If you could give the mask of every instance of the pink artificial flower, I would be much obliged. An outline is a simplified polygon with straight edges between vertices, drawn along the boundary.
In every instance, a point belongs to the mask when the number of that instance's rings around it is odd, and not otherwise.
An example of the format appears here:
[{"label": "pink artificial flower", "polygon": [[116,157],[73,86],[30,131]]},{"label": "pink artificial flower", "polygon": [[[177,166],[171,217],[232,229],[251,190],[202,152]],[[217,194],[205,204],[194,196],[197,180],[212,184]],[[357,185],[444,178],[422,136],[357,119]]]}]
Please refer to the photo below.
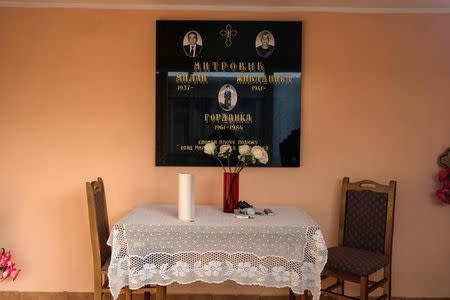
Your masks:
[{"label": "pink artificial flower", "polygon": [[450,180],[450,168],[445,168],[441,169],[438,173],[438,178],[440,182],[443,182],[447,180]]},{"label": "pink artificial flower", "polygon": [[11,277],[13,281],[16,279],[19,274],[21,270],[16,268],[16,267],[15,263],[11,261],[11,255],[10,251],[6,252],[2,247],[0,254],[0,277],[1,281],[3,281],[10,277]]},{"label": "pink artificial flower", "polygon": [[1,255],[0,253],[0,268],[4,269],[5,268],[6,268],[11,259],[11,255],[9,251],[7,254],[3,248]]},{"label": "pink artificial flower", "polygon": [[437,195],[441,202],[448,204],[450,204],[450,189],[442,188],[437,191]]},{"label": "pink artificial flower", "polygon": [[14,266],[16,264],[14,263],[10,260],[9,262],[8,260],[7,267],[8,268],[10,268]]},{"label": "pink artificial flower", "polygon": [[3,273],[3,277],[2,281],[8,279],[6,278],[12,277],[13,281],[15,280],[20,272],[20,270],[16,268],[15,263],[11,263],[6,269]]},{"label": "pink artificial flower", "polygon": [[3,281],[10,277],[11,273],[11,271],[8,267],[8,269],[5,269],[3,272],[2,277],[2,281]]},{"label": "pink artificial flower", "polygon": [[15,269],[11,271],[12,280],[14,281],[17,277],[19,274],[21,270],[19,269],[13,268]]}]

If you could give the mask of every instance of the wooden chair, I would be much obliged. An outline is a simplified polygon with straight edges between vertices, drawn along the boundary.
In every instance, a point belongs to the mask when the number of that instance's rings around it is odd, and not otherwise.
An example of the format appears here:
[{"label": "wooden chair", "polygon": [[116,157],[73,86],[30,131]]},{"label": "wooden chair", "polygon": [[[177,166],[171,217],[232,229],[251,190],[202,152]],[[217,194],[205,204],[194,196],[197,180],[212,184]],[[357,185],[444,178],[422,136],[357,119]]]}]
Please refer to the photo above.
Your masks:
[{"label": "wooden chair", "polygon": [[[103,180],[99,177],[97,181],[87,182],[86,187],[88,204],[91,239],[93,253],[94,273],[94,300],[102,300],[104,294],[110,294],[108,283],[108,270],[111,253],[111,248],[106,244],[110,233]],[[135,291],[143,293],[146,300],[150,300],[150,293],[156,293],[156,300],[165,300],[166,294],[166,286],[152,286],[142,288]],[[132,291],[127,287],[120,292],[125,294],[125,300],[131,300],[132,296]]]},{"label": "wooden chair", "polygon": [[[337,279],[335,283],[321,290],[325,294],[343,296],[344,298],[359,299],[355,297],[349,297],[344,294],[344,281],[360,283],[360,300],[368,300],[368,294],[379,288],[383,287],[385,293],[376,300],[391,299],[391,282],[392,246],[396,185],[396,181],[390,181],[389,185],[383,185],[367,180],[351,183],[346,176],[343,181],[339,231],[338,247],[328,248],[328,261],[322,273],[322,279],[333,277]],[[376,282],[369,280],[369,276],[384,268],[384,275],[382,279]],[[340,294],[333,291],[340,287]]]}]

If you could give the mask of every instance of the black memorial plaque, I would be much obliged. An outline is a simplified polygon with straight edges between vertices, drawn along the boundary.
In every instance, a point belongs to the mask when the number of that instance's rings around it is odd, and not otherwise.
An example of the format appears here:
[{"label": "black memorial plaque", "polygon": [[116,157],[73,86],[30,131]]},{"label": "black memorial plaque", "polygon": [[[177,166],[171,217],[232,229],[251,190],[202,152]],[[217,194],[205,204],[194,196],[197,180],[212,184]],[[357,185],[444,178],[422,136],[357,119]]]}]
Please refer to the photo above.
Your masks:
[{"label": "black memorial plaque", "polygon": [[230,144],[235,150],[242,144],[263,146],[268,151],[269,159],[267,166],[278,167],[298,167],[300,163],[300,135],[302,22],[295,21],[157,21],[156,50],[156,166],[216,166],[216,161],[207,157],[203,152],[203,144],[213,140],[217,145]]}]

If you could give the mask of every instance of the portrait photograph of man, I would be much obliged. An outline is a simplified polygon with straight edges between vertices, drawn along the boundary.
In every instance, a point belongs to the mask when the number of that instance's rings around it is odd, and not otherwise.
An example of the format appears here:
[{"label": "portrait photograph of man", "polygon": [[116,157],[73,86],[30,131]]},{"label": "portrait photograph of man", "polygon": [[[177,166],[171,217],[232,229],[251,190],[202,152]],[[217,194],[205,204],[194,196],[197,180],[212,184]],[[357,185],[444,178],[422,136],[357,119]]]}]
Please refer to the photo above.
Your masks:
[{"label": "portrait photograph of man", "polygon": [[192,30],[189,30],[185,35],[183,41],[183,47],[185,54],[189,57],[194,58],[198,56],[201,52],[203,48],[203,44],[201,35],[196,31]]},{"label": "portrait photograph of man", "polygon": [[229,84],[224,84],[220,89],[218,95],[218,101],[219,105],[222,109],[226,111],[230,111],[236,106],[237,102],[237,98],[238,98],[236,89],[231,85]]},{"label": "portrait photograph of man", "polygon": [[259,32],[256,38],[255,44],[256,50],[259,56],[266,58],[270,56],[273,52],[275,48],[275,40],[273,35],[270,31],[264,30],[260,32]]}]

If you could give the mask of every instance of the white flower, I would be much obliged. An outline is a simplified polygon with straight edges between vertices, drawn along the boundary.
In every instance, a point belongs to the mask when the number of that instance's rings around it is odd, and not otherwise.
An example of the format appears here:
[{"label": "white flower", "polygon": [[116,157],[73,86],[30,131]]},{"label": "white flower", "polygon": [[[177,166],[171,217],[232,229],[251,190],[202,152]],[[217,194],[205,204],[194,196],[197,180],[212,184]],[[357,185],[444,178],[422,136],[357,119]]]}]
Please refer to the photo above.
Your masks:
[{"label": "white flower", "polygon": [[143,280],[151,279],[157,271],[156,268],[155,264],[150,264],[146,263],[145,265],[144,263],[143,269],[141,269],[138,273],[139,276],[140,274],[140,280],[145,281]]},{"label": "white flower", "polygon": [[209,154],[207,155],[212,155],[214,152],[216,148],[216,147],[215,143],[211,142],[204,144],[204,153]]},{"label": "white flower", "polygon": [[221,144],[219,151],[220,154],[225,154],[228,153],[226,152],[231,153],[232,150],[230,145],[226,144],[222,145]]},{"label": "white flower", "polygon": [[240,262],[237,267],[239,268],[237,270],[241,277],[250,277],[248,278],[254,277],[257,269],[257,268],[253,266],[252,267],[250,262]]},{"label": "white flower", "polygon": [[289,281],[290,272],[288,271],[286,271],[285,267],[281,266],[277,266],[272,268],[272,275],[275,279],[277,281],[283,281],[285,282]]},{"label": "white flower", "polygon": [[246,156],[251,154],[251,150],[250,146],[246,145],[242,145],[240,146],[239,147],[239,154],[243,156]]},{"label": "white flower", "polygon": [[254,158],[260,162],[260,163],[265,164],[268,162],[268,155],[265,149],[260,146],[253,146],[251,150],[251,152]]},{"label": "white flower", "polygon": [[205,275],[217,277],[222,270],[222,266],[221,268],[222,263],[218,261],[212,261],[205,265],[204,264]]},{"label": "white flower", "polygon": [[263,148],[263,156],[260,160],[259,158],[259,162],[263,164],[267,164],[267,163],[269,159],[268,160],[268,155],[267,150],[266,152]]},{"label": "white flower", "polygon": [[263,151],[264,149],[262,147],[258,146],[253,146],[251,149],[251,153],[254,157],[255,158],[258,160],[262,158],[263,156]]},{"label": "white flower", "polygon": [[175,265],[171,267],[172,273],[175,276],[183,277],[188,273],[190,272],[189,268],[189,264],[185,262],[181,261],[177,261],[177,262]]}]

